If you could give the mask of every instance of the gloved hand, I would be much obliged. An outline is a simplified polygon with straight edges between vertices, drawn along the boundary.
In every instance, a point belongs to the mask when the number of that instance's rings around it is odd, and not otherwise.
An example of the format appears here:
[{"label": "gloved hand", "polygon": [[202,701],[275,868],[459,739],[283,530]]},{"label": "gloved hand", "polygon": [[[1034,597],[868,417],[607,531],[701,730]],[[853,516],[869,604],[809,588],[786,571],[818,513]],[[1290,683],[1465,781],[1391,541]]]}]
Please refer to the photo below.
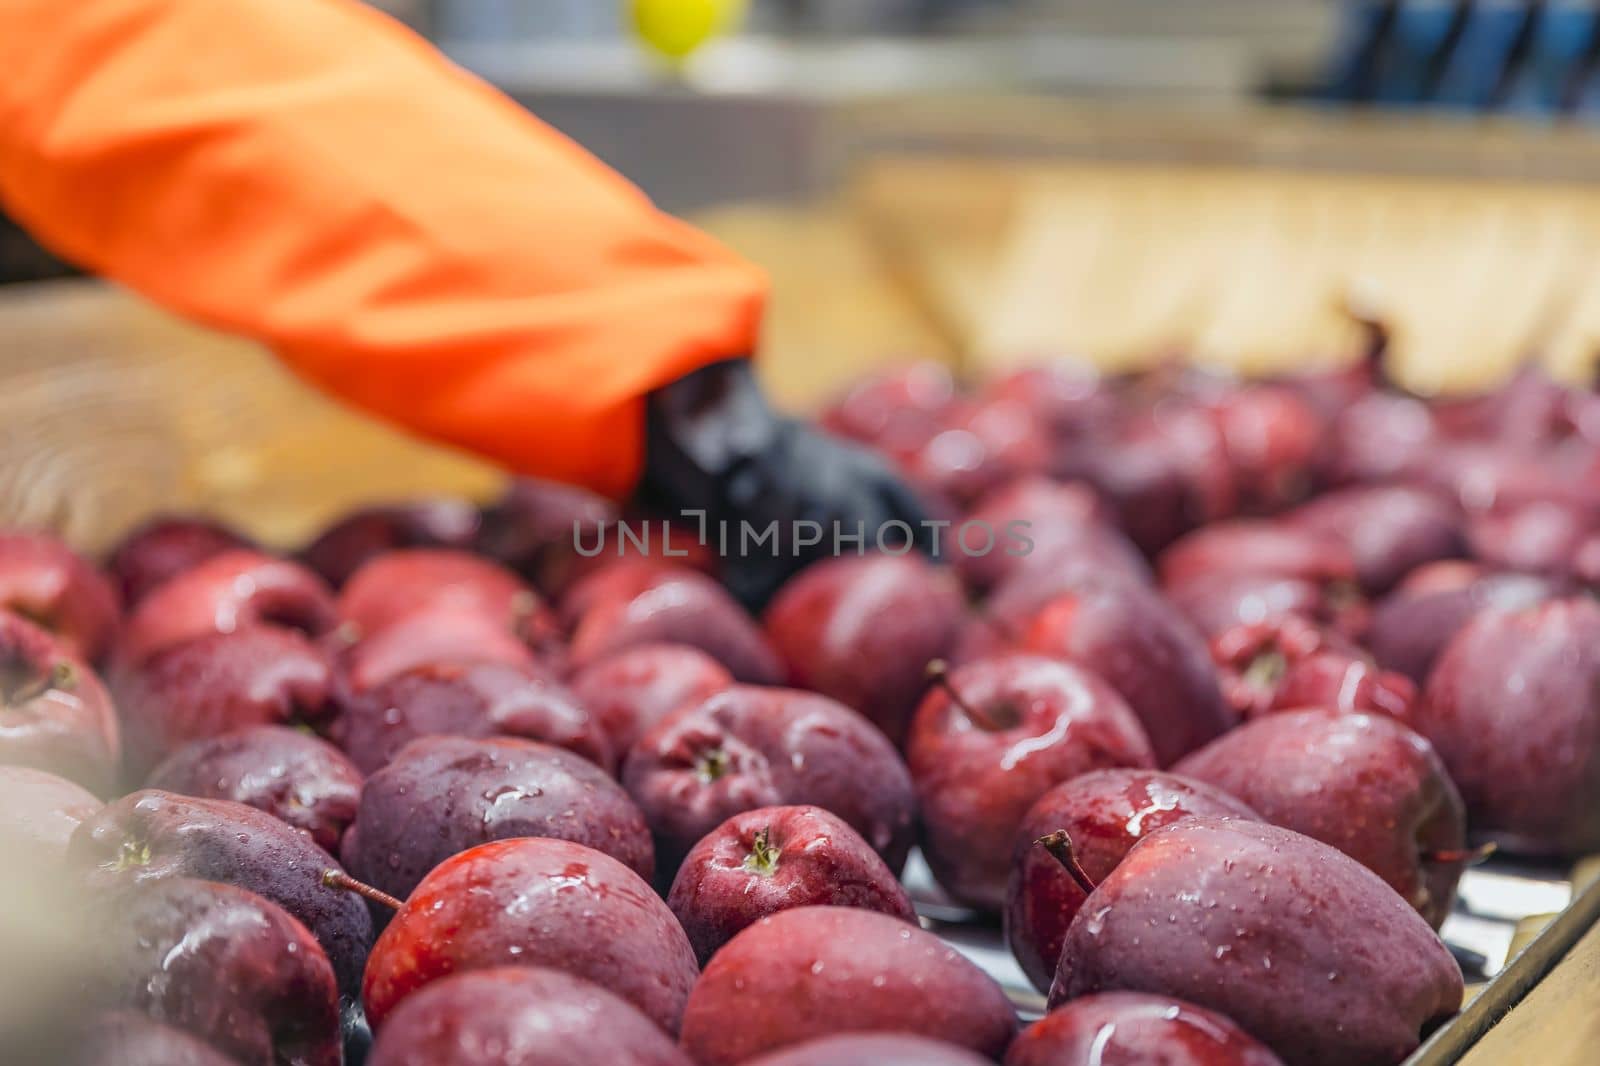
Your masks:
[{"label": "gloved hand", "polygon": [[[641,501],[672,516],[686,511],[705,512],[705,541],[723,556],[723,579],[734,595],[750,609],[760,609],[788,576],[819,555],[836,551],[835,526],[844,533],[836,550],[854,554],[857,542],[845,539],[863,531],[863,550],[874,550],[881,529],[885,545],[911,543],[926,548],[928,535],[923,508],[914,495],[878,456],[771,410],[747,360],[709,365],[651,394],[647,401],[646,456],[640,490]],[[751,544],[775,522],[776,540]],[[808,522],[821,526],[820,544],[804,544],[815,534]]]}]

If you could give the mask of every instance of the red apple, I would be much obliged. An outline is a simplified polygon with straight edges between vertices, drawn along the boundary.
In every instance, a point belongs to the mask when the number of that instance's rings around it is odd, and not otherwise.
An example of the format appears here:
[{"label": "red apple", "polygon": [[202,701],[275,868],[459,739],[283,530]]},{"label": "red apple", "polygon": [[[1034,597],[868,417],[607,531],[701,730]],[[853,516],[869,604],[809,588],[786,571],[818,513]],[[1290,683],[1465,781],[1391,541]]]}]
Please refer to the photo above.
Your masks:
[{"label": "red apple", "polygon": [[423,879],[372,947],[362,991],[368,1019],[380,1035],[388,1019],[407,997],[448,975],[510,964],[548,967],[600,985],[632,1004],[666,1031],[675,1035],[698,970],[692,949],[670,911],[638,875],[607,855],[568,841],[545,838],[520,838],[483,844],[445,860]]},{"label": "red apple", "polygon": [[[256,725],[320,724],[330,715],[331,664],[326,653],[299,632],[273,625],[259,625],[224,633],[209,633],[160,650],[138,667],[121,667],[109,678],[123,722],[126,773],[139,782],[165,757],[188,743]],[[154,603],[163,591],[178,586],[181,576],[162,587],[144,602]]]},{"label": "red apple", "polygon": [[1175,587],[1195,577],[1228,573],[1242,573],[1299,578],[1325,584],[1339,582],[1355,584],[1357,574],[1355,560],[1348,546],[1334,534],[1262,519],[1236,519],[1207,525],[1179,539],[1161,554],[1158,567],[1164,587]]},{"label": "red apple", "polygon": [[1192,815],[1209,815],[1255,819],[1259,817],[1238,799],[1204,782],[1157,771],[1134,769],[1105,769],[1079,775],[1049,789],[1031,806],[1013,835],[1012,863],[1004,913],[1006,938],[1020,966],[1041,993],[1048,991],[1068,928],[1088,895],[1055,855],[1038,844],[1041,838],[1065,832],[1076,863],[1091,884],[1104,880],[1142,837]]},{"label": "red apple", "polygon": [[558,655],[536,656],[525,642],[500,622],[479,611],[457,607],[425,606],[340,650],[341,677],[355,691],[369,690],[413,669],[428,667],[464,667],[493,664],[524,670],[535,675],[554,677],[562,658]]},{"label": "red apple", "polygon": [[856,908],[804,907],[779,912],[746,928],[714,956],[692,992],[683,1019],[682,1045],[701,1066],[733,1066],[767,1052],[821,1036],[853,1032],[913,1032],[997,1058],[1011,1041],[1017,1029],[1016,1014],[997,984],[982,970],[932,934],[898,918]]},{"label": "red apple", "polygon": [[1384,716],[1315,709],[1276,714],[1242,726],[1185,758],[1175,769],[1237,796],[1270,821],[1332,845],[1374,871],[1437,928],[1449,913],[1458,879],[1470,855],[1465,850],[1466,819],[1461,797],[1431,744],[1405,726]]},{"label": "red apple", "polygon": [[631,568],[617,579],[608,577],[614,571],[601,571],[593,580],[607,579],[607,585],[598,590],[576,587],[564,607],[571,608],[575,599],[584,606],[572,632],[571,655],[573,667],[580,669],[625,649],[646,644],[673,643],[697,647],[721,663],[739,681],[751,684],[775,684],[782,678],[782,664],[753,620],[722,587],[706,575],[686,568],[645,565]]},{"label": "red apple", "polygon": [[1018,646],[1023,650],[1076,662],[1091,668],[1123,697],[1145,728],[1160,765],[1166,765],[1226,730],[1237,718],[1223,700],[1216,672],[1203,639],[1169,604],[1148,588],[1104,581],[1082,581],[1073,592],[1056,597],[1024,623]]},{"label": "red apple", "polygon": [[863,379],[825,409],[818,418],[822,427],[835,434],[890,450],[916,448],[937,433],[941,418],[956,398],[956,387],[949,368],[939,362],[925,361],[894,368]]},{"label": "red apple", "polygon": [[118,667],[136,669],[158,654],[200,637],[233,633],[268,625],[297,630],[314,637],[330,631],[336,623],[331,596],[323,581],[303,566],[248,550],[231,550],[212,557],[160,584],[133,609],[121,634],[116,655]]},{"label": "red apple", "polygon": [[699,703],[734,684],[733,677],[720,664],[700,650],[684,645],[639,645],[600,660],[577,672],[570,680],[571,691],[590,712],[618,754],[625,754],[641,736],[668,714],[682,706]]},{"label": "red apple", "polygon": [[48,772],[24,766],[0,765],[0,837],[0,849],[11,861],[23,864],[26,868],[44,871],[64,861],[71,836],[77,827],[99,810],[102,804],[98,798],[76,783]]},{"label": "red apple", "polygon": [[629,1003],[604,988],[553,969],[533,966],[505,966],[460,974],[435,981],[406,1000],[391,1016],[367,1060],[368,1066],[485,1066],[487,1053],[493,1053],[495,1066],[692,1066],[690,1060],[656,1024]]},{"label": "red apple", "polygon": [[1195,816],[1144,836],[1090,895],[1068,929],[1050,999],[1052,1009],[1087,995],[1121,990],[1173,997],[1226,1015],[1291,1063],[1315,1066],[1397,1063],[1462,1006],[1462,973],[1445,945],[1419,915],[1374,873],[1336,849],[1290,830],[1242,819]]},{"label": "red apple", "polygon": [[1587,598],[1557,599],[1518,611],[1480,611],[1452,637],[1435,664],[1413,718],[1414,727],[1432,742],[1462,793],[1473,829],[1519,851],[1566,855],[1585,854],[1600,847],[1600,607]]},{"label": "red apple", "polygon": [[108,649],[118,625],[119,605],[111,584],[94,566],[49,534],[0,529],[0,609],[19,615],[56,634],[71,655],[88,662],[98,661]]},{"label": "red apple", "polygon": [[409,548],[471,548],[476,540],[480,522],[478,509],[468,501],[446,497],[367,507],[342,517],[298,553],[301,560],[337,589],[368,560],[390,551]]},{"label": "red apple", "polygon": [[121,750],[120,728],[110,700],[95,673],[71,652],[69,646],[42,629],[7,611],[0,610],[0,765],[29,766],[61,774],[97,792],[106,792],[116,779]]},{"label": "red apple", "polygon": [[478,738],[508,736],[540,741],[573,751],[610,772],[615,768],[617,757],[598,722],[568,688],[533,670],[494,663],[417,666],[362,690],[342,683],[334,688],[338,712],[328,726],[328,735],[364,773],[371,774],[389,763],[402,748],[419,736],[448,735]]},{"label": "red apple", "polygon": [[375,635],[421,610],[477,613],[525,641],[536,650],[555,639],[556,620],[537,594],[512,572],[488,560],[462,551],[418,548],[392,551],[373,557],[348,579],[338,597],[338,616],[361,636]]},{"label": "red apple", "polygon": [[691,849],[672,884],[667,902],[688,936],[702,965],[738,932],[766,916],[802,905],[860,907],[916,922],[911,899],[884,862],[858,834],[839,818],[814,805],[762,808],[737,814],[715,829]]},{"label": "red apple", "polygon": [[1109,992],[1077,999],[1061,1006],[1025,1030],[1007,1053],[1004,1066],[1138,1066],[1146,1063],[1164,1066],[1283,1066],[1282,1060],[1232,1021],[1214,1011],[1168,997],[1129,992]]},{"label": "red apple", "polygon": [[1402,720],[1408,717],[1417,694],[1415,685],[1403,675],[1379,669],[1363,652],[1346,641],[1300,617],[1289,616],[1269,624],[1237,626],[1221,633],[1211,644],[1213,657],[1222,671],[1224,691],[1231,705],[1248,719],[1275,711],[1319,707],[1350,713],[1373,712]]},{"label": "red apple", "polygon": [[1462,554],[1462,515],[1452,502],[1431,491],[1407,485],[1356,486],[1328,493],[1297,508],[1284,520],[1293,527],[1312,530],[1335,538],[1345,545],[1353,559],[1356,582],[1368,593],[1384,593],[1419,566]]},{"label": "red apple", "polygon": [[239,549],[252,550],[256,547],[249,539],[229,527],[205,518],[166,514],[152,519],[125,536],[106,558],[106,569],[121,591],[124,604],[131,608],[153,589],[170,578],[224,552]]},{"label": "red apple", "polygon": [[262,724],[196,740],[174,751],[148,776],[143,787],[199,797],[243,802],[307,833],[325,852],[336,853],[345,830],[355,819],[363,785],[362,774],[336,747],[300,729]]},{"label": "red apple", "polygon": [[1065,662],[1030,655],[1010,654],[969,663],[943,678],[918,709],[907,744],[907,756],[922,812],[924,854],[941,886],[958,902],[993,911],[1003,906],[1015,831],[1031,804],[1054,785],[1094,769],[1117,766],[1152,767],[1156,763],[1147,736],[1127,704],[1108,685],[1090,672]]},{"label": "red apple", "polygon": [[787,666],[789,684],[822,693],[864,714],[898,745],[927,683],[926,664],[949,653],[966,610],[955,576],[915,556],[872,555],[825,559],[806,568],[781,588],[764,615],[766,634]]},{"label": "red apple", "polygon": [[663,869],[673,869],[690,848],[729,817],[754,808],[803,804],[824,808],[850,825],[897,871],[903,864],[911,843],[915,809],[912,781],[895,748],[863,716],[823,696],[798,691],[738,685],[669,715],[641,737],[624,762],[623,783],[643,811],[656,836],[658,860]]},{"label": "red apple", "polygon": [[[984,495],[962,521],[977,524],[978,531],[969,535],[974,551],[964,551],[959,544],[947,554],[969,588],[981,594],[1019,580],[1037,582],[1081,561],[1095,568],[1113,567],[1134,581],[1149,581],[1149,567],[1137,550],[1115,527],[1113,514],[1092,488],[1082,483],[1061,483],[1032,475],[1008,483]],[[996,547],[979,555],[985,529],[993,531]],[[959,524],[944,539],[959,535]]]}]

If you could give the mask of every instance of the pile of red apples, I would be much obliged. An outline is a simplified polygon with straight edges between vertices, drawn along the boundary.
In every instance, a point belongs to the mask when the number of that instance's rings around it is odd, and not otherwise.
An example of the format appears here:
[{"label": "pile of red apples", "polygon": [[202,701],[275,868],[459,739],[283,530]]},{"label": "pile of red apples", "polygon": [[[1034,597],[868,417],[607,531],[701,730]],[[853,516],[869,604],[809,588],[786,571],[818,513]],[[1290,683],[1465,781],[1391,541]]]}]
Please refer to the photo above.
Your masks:
[{"label": "pile of red apples", "polygon": [[[523,481],[490,508],[436,499],[357,512],[291,555],[196,516],[159,517],[96,564],[40,531],[0,532],[0,833],[10,868],[86,891],[95,960],[77,1008],[75,1063],[609,1066],[1042,1066],[1398,1063],[1461,1007],[1464,975],[1438,933],[1461,873],[1490,847],[1551,862],[1600,849],[1600,399],[1529,369],[1487,395],[1428,401],[1395,388],[1375,362],[1249,383],[1174,366],[1111,379],[1068,365],[1032,368],[965,387],[929,363],[861,381],[820,416],[822,426],[890,456],[939,520],[1026,528],[1029,550],[837,556],[808,564],[754,617],[719,584],[713,553],[579,552],[625,514],[580,490]],[[1003,934],[1050,1010],[1027,1024],[988,973],[921,925],[899,874],[917,846],[947,899]]]}]

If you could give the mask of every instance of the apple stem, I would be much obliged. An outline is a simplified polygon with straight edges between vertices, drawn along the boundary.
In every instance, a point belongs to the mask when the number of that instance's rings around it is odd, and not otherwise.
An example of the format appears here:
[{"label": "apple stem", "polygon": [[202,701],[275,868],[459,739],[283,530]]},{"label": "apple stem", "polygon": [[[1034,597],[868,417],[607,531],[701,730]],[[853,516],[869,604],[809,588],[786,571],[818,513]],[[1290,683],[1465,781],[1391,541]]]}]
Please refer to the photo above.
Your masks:
[{"label": "apple stem", "polygon": [[1492,841],[1475,848],[1437,850],[1423,853],[1420,858],[1425,862],[1437,864],[1458,864],[1469,866],[1480,864],[1497,851],[1498,845]]},{"label": "apple stem", "polygon": [[755,835],[750,852],[743,865],[749,871],[766,876],[772,875],[776,869],[779,850],[770,843],[770,825],[759,830]]},{"label": "apple stem", "polygon": [[76,685],[76,671],[70,664],[63,661],[55,663],[48,672],[34,676],[18,685],[7,694],[10,701],[17,704],[23,704],[44,695],[53,689],[70,690]]},{"label": "apple stem", "polygon": [[931,682],[945,693],[952,703],[956,706],[970,719],[982,728],[991,732],[1000,730],[1002,726],[988,714],[981,711],[964,699],[951,680],[948,663],[942,659],[933,659],[926,665],[926,675]]},{"label": "apple stem", "polygon": [[1096,886],[1078,861],[1068,832],[1062,828],[1037,839],[1034,844],[1045,849],[1062,865],[1080,889],[1086,896],[1092,893]]},{"label": "apple stem", "polygon": [[403,908],[403,901],[370,885],[357,880],[342,871],[330,868],[323,872],[321,880],[324,885],[331,888],[351,891],[370,901],[375,902],[394,910]]}]

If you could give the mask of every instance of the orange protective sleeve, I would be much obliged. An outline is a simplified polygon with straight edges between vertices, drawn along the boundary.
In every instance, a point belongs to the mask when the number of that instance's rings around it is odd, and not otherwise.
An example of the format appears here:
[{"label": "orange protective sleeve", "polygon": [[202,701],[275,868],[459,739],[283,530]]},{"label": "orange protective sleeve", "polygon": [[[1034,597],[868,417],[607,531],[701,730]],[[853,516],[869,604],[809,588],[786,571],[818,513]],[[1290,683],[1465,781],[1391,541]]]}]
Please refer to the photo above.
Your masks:
[{"label": "orange protective sleeve", "polygon": [[525,472],[623,495],[639,475],[643,394],[708,362],[751,353],[766,291],[760,272],[695,229],[656,210],[635,187],[497,91],[456,67],[402,25],[352,0],[0,0],[0,204],[58,253],[199,321],[259,339],[310,381],[368,412]]}]

